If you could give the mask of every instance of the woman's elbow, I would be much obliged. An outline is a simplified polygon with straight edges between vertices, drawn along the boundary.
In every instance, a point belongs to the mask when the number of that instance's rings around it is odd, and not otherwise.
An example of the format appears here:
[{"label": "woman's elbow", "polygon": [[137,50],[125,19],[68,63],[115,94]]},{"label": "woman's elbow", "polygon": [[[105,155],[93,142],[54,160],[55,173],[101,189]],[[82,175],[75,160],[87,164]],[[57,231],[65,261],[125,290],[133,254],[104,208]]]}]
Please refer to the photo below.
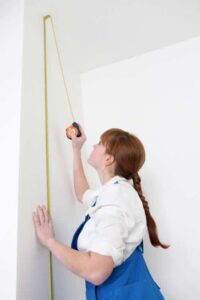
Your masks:
[{"label": "woman's elbow", "polygon": [[105,274],[102,274],[101,276],[101,274],[97,277],[93,277],[92,279],[92,283],[96,286],[98,286],[104,283],[110,276],[112,272],[110,273],[105,276]]},{"label": "woman's elbow", "polygon": [[110,257],[109,262],[107,259],[107,263],[102,263],[102,265],[96,266],[95,271],[93,272],[91,272],[90,281],[91,283],[97,286],[102,284],[103,283],[109,278],[113,271],[114,265],[114,264],[111,258]]}]

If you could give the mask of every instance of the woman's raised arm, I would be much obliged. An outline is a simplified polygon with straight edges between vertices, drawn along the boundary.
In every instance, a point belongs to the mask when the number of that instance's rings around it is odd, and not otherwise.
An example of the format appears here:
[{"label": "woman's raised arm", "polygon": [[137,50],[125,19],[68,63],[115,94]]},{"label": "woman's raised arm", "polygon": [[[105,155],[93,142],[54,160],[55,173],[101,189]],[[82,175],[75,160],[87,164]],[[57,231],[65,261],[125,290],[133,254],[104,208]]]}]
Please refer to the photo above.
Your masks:
[{"label": "woman's raised arm", "polygon": [[72,130],[71,137],[72,137],[73,157],[73,171],[74,185],[75,193],[77,198],[80,202],[82,201],[82,197],[84,193],[88,188],[89,190],[89,185],[86,177],[84,171],[81,156],[81,149],[83,145],[87,138],[85,134],[83,129],[79,123],[77,123],[79,126],[81,132],[81,136],[80,137],[76,137]]}]

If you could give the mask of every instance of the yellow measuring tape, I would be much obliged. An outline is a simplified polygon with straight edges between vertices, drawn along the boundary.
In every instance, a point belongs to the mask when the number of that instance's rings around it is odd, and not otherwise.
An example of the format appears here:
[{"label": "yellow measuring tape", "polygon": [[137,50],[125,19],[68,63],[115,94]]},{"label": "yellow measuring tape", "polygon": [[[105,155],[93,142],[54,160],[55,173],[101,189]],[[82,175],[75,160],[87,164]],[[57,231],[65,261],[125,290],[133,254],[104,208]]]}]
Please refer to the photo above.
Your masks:
[{"label": "yellow measuring tape", "polygon": [[[46,150],[46,169],[47,191],[47,207],[49,214],[51,214],[51,210],[50,191],[50,185],[49,164],[49,143],[48,136],[49,138],[48,127],[48,91],[47,60],[47,44],[46,25],[47,21],[49,20],[53,31],[53,34],[57,52],[59,64],[61,71],[63,81],[68,102],[70,109],[71,115],[73,120],[75,120],[70,101],[66,83],[63,70],[62,64],[57,42],[54,25],[52,18],[50,15],[48,15],[43,17],[44,42],[44,87],[45,109],[45,128]],[[49,252],[49,269],[50,291],[50,300],[54,300],[53,278],[52,258],[52,254],[53,253]]]}]

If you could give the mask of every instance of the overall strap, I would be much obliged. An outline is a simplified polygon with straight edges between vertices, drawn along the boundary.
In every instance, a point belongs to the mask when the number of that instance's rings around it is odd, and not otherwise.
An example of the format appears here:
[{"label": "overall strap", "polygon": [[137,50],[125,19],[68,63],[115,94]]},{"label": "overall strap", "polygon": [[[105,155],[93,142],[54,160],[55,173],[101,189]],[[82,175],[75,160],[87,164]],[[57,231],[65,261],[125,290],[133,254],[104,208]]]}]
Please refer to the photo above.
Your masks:
[{"label": "overall strap", "polygon": [[[78,250],[77,245],[77,243],[78,237],[84,226],[86,222],[90,219],[90,215],[88,213],[85,217],[84,221],[81,223],[75,232],[73,238],[72,237],[71,248],[72,248],[76,250]],[[96,201],[95,203],[91,206],[95,206],[96,205]]]},{"label": "overall strap", "polygon": [[136,249],[142,253],[144,253],[144,250],[143,239],[142,242],[138,245]]}]

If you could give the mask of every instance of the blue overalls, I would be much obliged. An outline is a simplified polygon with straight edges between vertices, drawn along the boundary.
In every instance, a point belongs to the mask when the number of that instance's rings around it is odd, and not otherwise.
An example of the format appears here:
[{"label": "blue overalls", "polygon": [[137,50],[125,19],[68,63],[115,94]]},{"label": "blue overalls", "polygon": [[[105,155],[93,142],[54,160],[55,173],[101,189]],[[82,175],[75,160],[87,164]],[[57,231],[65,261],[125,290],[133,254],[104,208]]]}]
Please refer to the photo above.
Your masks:
[{"label": "blue overalls", "polygon": [[[153,279],[148,269],[143,256],[143,240],[128,258],[120,265],[114,268],[110,276],[100,285],[96,286],[89,281],[85,281],[86,287],[86,299],[89,300],[165,300],[161,293],[160,288]],[[85,224],[90,218],[89,214],[87,214],[84,221],[80,225],[75,232],[71,244],[71,248],[78,250],[77,243],[78,237],[83,228]],[[97,203],[95,202],[93,206]]]}]

